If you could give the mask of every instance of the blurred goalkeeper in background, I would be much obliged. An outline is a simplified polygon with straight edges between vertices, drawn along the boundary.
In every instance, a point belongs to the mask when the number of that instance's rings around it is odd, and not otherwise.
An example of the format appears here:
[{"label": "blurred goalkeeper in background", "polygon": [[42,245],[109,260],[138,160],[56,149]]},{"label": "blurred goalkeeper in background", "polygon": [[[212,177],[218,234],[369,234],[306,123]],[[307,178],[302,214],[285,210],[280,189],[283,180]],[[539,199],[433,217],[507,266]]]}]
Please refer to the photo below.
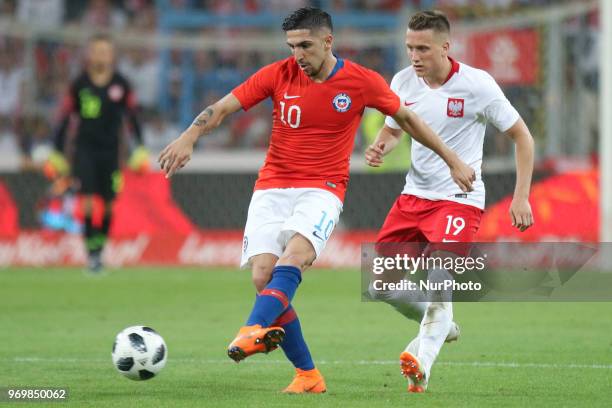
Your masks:
[{"label": "blurred goalkeeper in background", "polygon": [[[83,234],[88,254],[88,267],[93,272],[99,272],[102,267],[101,254],[107,239],[111,223],[113,201],[122,184],[119,162],[120,137],[124,116],[129,119],[131,131],[135,138],[137,146],[133,151],[129,163],[132,168],[141,168],[148,163],[147,153],[142,146],[141,128],[136,113],[136,99],[127,80],[115,70],[115,50],[111,40],[107,35],[100,34],[91,38],[87,44],[86,65],[84,70],[72,83],[61,104],[60,120],[54,142],[56,151],[51,155],[49,162],[57,175],[65,175],[70,174],[82,199],[82,211],[84,218]],[[78,124],[72,157],[70,166],[65,158],[66,134],[72,117],[78,117]],[[104,204],[103,217],[94,217],[94,196],[100,197]]]}]

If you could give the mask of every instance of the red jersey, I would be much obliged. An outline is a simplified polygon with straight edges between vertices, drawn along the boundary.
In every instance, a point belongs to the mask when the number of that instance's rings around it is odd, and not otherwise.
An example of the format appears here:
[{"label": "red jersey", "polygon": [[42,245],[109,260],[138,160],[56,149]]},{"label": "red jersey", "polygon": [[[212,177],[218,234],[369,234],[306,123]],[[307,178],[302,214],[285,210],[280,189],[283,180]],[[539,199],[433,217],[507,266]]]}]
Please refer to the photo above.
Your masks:
[{"label": "red jersey", "polygon": [[301,71],[293,56],[264,67],[232,91],[241,104],[243,109],[247,110],[266,98],[271,96],[274,106],[272,116],[273,120],[270,144],[264,164],[259,173],[254,189],[315,187],[331,191],[343,201],[348,182],[350,157],[357,129],[366,106],[372,107],[389,116],[395,115],[400,106],[400,100],[378,73],[347,60],[338,59],[336,66],[326,81],[322,83],[315,82]]}]

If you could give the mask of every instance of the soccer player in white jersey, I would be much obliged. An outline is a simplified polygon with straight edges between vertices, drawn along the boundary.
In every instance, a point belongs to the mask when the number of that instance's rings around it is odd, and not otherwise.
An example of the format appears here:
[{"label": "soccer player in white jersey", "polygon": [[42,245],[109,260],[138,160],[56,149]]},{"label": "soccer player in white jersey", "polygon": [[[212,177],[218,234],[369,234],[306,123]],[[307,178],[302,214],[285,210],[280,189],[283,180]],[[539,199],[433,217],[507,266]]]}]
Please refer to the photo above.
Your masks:
[{"label": "soccer player in white jersey", "polygon": [[[472,242],[478,229],[485,202],[485,188],[481,178],[481,168],[486,122],[490,123],[514,141],[516,149],[516,184],[509,212],[512,224],[522,232],[533,224],[533,216],[528,199],[533,168],[534,141],[526,125],[494,80],[487,72],[456,61],[448,56],[450,47],[450,25],[444,13],[434,11],[423,11],[411,16],[406,34],[407,52],[412,64],[395,75],[390,87],[400,98],[402,104],[417,113],[465,163],[476,170],[476,179],[470,192],[461,191],[453,182],[442,160],[415,140],[412,145],[412,165],[407,175],[403,191],[390,210],[377,238],[377,244],[407,242]],[[458,338],[458,327],[453,323],[452,304],[441,297],[425,299],[425,295],[406,291],[375,291],[370,287],[371,295],[392,305],[402,314],[421,323],[419,333],[400,356],[401,371],[409,380],[408,392],[422,392],[426,390],[432,366],[444,342]],[[366,149],[366,163],[377,168],[383,161],[383,156],[394,148],[403,132],[393,118],[388,117],[373,144]],[[432,270],[428,275],[446,276],[452,278],[450,271]]]}]

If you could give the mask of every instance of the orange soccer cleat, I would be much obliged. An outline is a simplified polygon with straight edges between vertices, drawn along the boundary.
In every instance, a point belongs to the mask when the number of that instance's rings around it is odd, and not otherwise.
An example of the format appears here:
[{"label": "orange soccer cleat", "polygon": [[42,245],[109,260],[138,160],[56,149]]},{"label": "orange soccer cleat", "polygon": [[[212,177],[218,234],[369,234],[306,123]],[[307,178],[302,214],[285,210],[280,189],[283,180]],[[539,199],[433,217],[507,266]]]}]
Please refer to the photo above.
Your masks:
[{"label": "orange soccer cleat", "polygon": [[408,392],[413,393],[424,393],[425,391],[425,390],[422,386],[418,386],[413,384],[409,384],[408,387]]},{"label": "orange soccer cleat", "polygon": [[280,327],[272,327],[262,328],[261,325],[253,325],[251,326],[243,326],[239,331],[235,339],[230,344],[227,349],[227,355],[237,363],[251,355],[259,353],[268,353],[276,349],[283,339],[285,334],[284,330]]},{"label": "orange soccer cleat", "polygon": [[409,380],[408,392],[417,393],[424,393],[427,387],[427,380],[420,361],[410,352],[405,351],[401,353],[400,358],[401,373]]},{"label": "orange soccer cleat", "polygon": [[326,385],[323,377],[317,369],[303,370],[296,368],[296,374],[292,382],[281,392],[291,394],[316,393],[326,393]]}]

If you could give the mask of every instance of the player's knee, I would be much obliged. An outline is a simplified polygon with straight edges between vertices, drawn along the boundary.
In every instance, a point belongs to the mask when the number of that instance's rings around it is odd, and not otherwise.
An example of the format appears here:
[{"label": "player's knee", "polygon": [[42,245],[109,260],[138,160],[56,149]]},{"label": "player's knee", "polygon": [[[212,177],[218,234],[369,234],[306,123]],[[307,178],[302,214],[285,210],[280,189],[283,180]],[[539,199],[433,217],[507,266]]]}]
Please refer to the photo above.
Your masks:
[{"label": "player's knee", "polygon": [[294,266],[298,268],[303,271],[313,263],[316,256],[313,249],[312,251],[287,251],[278,259],[277,265],[287,265]]},{"label": "player's knee", "polygon": [[294,266],[301,269],[302,272],[313,263],[316,257],[316,253],[312,243],[302,235],[297,232],[289,241],[285,250],[275,265],[285,265]]},{"label": "player's knee", "polygon": [[371,299],[384,302],[390,305],[395,307],[402,304],[406,303],[406,299],[402,299],[403,295],[402,291],[398,290],[377,290],[372,282],[368,288],[368,292]]},{"label": "player's knee", "polygon": [[383,290],[377,290],[374,285],[372,281],[368,287],[368,291],[369,297],[373,300],[377,300],[386,302],[390,299],[391,293],[391,292]]},{"label": "player's knee", "polygon": [[273,269],[273,265],[255,264],[252,268],[252,281],[257,291],[258,292],[262,291],[270,281]]},{"label": "player's knee", "polygon": [[266,286],[269,282],[270,280],[269,276],[265,275],[253,275],[252,277],[252,281],[257,291],[257,292],[261,292]]},{"label": "player's knee", "polygon": [[252,281],[258,293],[262,291],[266,286],[269,281],[260,277],[254,277],[253,276]]}]

